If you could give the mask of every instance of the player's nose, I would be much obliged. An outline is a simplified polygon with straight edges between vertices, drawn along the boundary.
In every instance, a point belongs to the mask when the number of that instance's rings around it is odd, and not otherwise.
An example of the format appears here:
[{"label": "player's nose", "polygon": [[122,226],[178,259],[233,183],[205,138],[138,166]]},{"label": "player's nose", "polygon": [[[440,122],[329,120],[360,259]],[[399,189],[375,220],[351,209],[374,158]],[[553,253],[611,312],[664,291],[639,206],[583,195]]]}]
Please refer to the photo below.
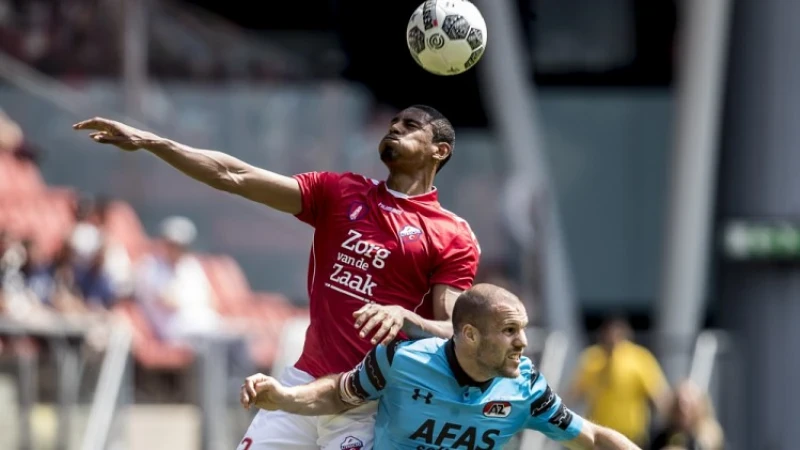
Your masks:
[{"label": "player's nose", "polygon": [[516,340],[515,345],[522,349],[526,348],[528,344],[526,333],[522,329],[519,333]]},{"label": "player's nose", "polygon": [[391,124],[390,125],[389,130],[389,134],[398,136],[402,133],[402,129],[400,124],[400,120]]}]

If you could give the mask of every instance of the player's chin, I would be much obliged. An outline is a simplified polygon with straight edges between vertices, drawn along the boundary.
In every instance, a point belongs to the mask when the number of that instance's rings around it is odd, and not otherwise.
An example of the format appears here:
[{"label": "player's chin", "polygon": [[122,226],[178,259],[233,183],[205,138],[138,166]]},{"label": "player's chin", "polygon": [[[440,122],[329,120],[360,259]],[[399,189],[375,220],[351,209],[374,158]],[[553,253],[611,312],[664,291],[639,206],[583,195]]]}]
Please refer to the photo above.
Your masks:
[{"label": "player's chin", "polygon": [[520,355],[518,354],[516,355],[509,355],[506,359],[502,369],[503,376],[513,378],[519,376],[520,372]]}]

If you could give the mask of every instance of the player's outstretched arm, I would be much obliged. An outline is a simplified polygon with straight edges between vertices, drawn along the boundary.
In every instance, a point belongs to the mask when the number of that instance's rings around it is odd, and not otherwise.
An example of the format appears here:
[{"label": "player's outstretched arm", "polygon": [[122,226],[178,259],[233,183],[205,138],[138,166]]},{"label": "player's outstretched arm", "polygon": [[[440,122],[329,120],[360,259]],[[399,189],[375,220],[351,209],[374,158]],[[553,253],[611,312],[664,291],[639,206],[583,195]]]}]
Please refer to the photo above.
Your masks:
[{"label": "player's outstretched arm", "polygon": [[342,401],[339,389],[340,374],[323,377],[305,385],[286,387],[273,378],[262,374],[257,374],[247,378],[242,386],[240,397],[240,401],[243,407],[248,408],[252,406],[268,410],[280,410],[299,415],[313,416],[337,414],[355,407]]},{"label": "player's outstretched arm", "polygon": [[152,153],[185,174],[214,188],[235,194],[256,202],[262,203],[277,210],[295,215],[302,211],[302,201],[299,183],[293,178],[255,167],[227,154],[218,151],[197,149],[118,122],[102,118],[93,118],[76,124],[72,127],[79,130],[94,130],[89,136],[96,142],[113,145],[128,152],[143,149]]},{"label": "player's outstretched arm", "polygon": [[570,441],[564,442],[565,446],[572,450],[640,450],[642,449],[618,432],[608,428],[597,425],[584,419],[580,434],[574,439]]}]

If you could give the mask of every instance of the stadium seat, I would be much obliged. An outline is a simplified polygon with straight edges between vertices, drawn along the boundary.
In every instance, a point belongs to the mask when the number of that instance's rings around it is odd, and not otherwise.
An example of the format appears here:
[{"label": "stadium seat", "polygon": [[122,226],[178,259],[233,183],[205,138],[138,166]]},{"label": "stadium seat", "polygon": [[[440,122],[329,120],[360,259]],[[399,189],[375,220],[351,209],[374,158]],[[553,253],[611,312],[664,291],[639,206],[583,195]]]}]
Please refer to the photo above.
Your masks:
[{"label": "stadium seat", "polygon": [[104,227],[112,239],[120,243],[126,250],[132,263],[136,263],[148,250],[150,246],[146,232],[138,216],[135,211],[128,203],[121,201],[113,201],[108,207],[106,214]]},{"label": "stadium seat", "polygon": [[278,352],[278,343],[285,324],[290,318],[303,315],[305,311],[295,307],[284,297],[278,294],[262,292],[253,292],[241,268],[234,259],[226,255],[200,255],[200,259],[215,294],[215,306],[218,312],[226,317],[247,323],[249,328],[253,330],[256,338],[252,346],[252,357],[258,366],[264,368],[271,367]]},{"label": "stadium seat", "polygon": [[150,325],[137,304],[131,300],[125,300],[117,304],[115,311],[127,320],[133,330],[133,354],[136,362],[147,369],[156,370],[179,370],[187,368],[193,361],[195,355],[189,347],[165,344],[156,337]]},{"label": "stadium seat", "polygon": [[76,197],[74,191],[64,188],[50,188],[40,192],[32,193],[21,193],[11,196],[0,196],[0,228],[10,232],[19,238],[32,239],[35,243],[38,250],[46,257],[52,257],[60,249],[64,239],[74,224],[74,208]]}]

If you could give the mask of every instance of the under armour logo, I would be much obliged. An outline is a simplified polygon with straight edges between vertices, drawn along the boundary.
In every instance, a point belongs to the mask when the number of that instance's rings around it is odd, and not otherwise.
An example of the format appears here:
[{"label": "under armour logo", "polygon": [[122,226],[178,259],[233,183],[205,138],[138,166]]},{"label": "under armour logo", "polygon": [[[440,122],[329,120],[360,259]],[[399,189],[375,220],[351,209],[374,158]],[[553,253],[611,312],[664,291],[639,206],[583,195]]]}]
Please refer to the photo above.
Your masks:
[{"label": "under armour logo", "polygon": [[414,389],[414,395],[412,395],[412,400],[417,400],[421,398],[424,399],[426,404],[430,404],[433,397],[432,393],[428,392],[426,396],[421,395],[420,390],[421,389]]}]

